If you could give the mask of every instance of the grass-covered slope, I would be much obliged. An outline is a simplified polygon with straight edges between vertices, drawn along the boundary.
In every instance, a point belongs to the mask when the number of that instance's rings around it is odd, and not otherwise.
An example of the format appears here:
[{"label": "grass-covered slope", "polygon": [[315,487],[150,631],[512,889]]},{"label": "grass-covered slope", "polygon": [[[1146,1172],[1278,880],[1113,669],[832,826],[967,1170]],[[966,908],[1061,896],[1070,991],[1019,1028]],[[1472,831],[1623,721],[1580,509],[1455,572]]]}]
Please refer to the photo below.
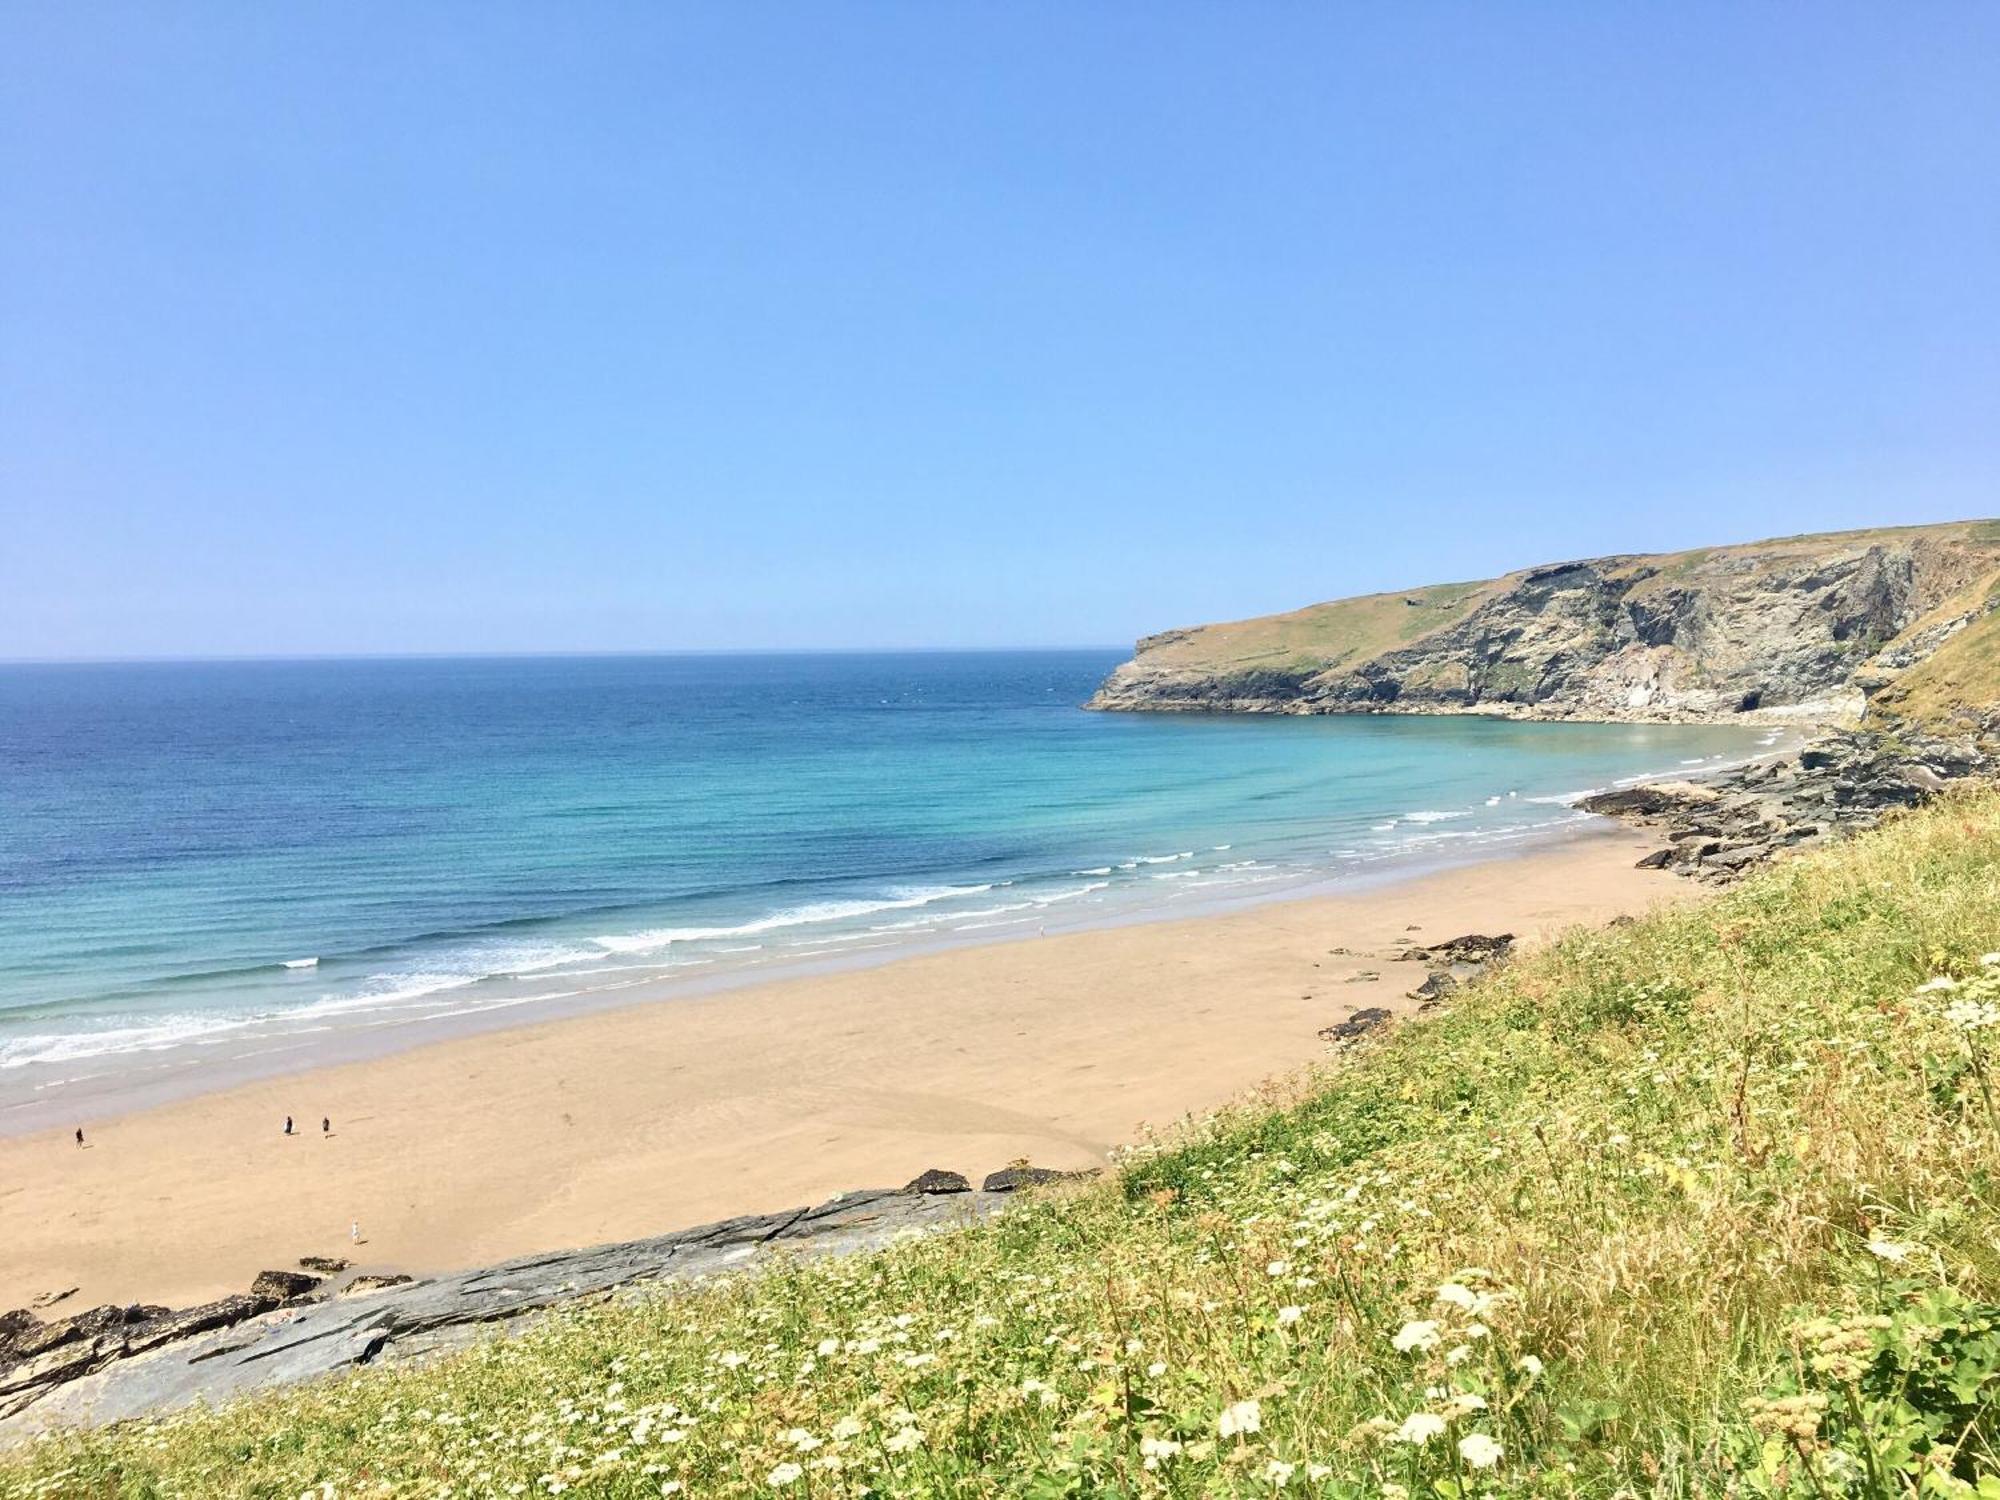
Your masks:
[{"label": "grass-covered slope", "polygon": [[1959,1495],[2000,1466],[2000,1117],[1991,1076],[2000,991],[2000,794],[1980,792],[1759,876],[1708,902],[1569,939],[1292,1087],[1133,1158],[1119,1177],[1023,1205],[1001,1223],[868,1256],[563,1316],[531,1334],[418,1370],[371,1373],[213,1414],[45,1444],[0,1474],[6,1495],[862,1495]]}]

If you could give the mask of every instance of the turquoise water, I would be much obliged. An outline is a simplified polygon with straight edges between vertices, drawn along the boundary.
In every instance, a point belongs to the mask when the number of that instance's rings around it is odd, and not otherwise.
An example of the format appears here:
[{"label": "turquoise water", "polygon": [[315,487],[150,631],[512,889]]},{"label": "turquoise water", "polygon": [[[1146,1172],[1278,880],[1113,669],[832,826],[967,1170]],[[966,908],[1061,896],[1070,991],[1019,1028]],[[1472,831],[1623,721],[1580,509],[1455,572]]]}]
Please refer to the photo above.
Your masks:
[{"label": "turquoise water", "polygon": [[451,1019],[589,1004],[658,980],[704,984],[806,963],[881,959],[913,947],[1016,936],[1279,895],[1541,834],[1575,818],[1564,804],[1582,788],[1750,751],[1746,732],[1663,726],[1527,725],[1467,718],[1239,718],[1087,714],[1077,707],[1121,653],[1089,652],[37,666],[0,667],[0,1116],[121,1068],[167,1073],[374,1027],[417,1041]]}]

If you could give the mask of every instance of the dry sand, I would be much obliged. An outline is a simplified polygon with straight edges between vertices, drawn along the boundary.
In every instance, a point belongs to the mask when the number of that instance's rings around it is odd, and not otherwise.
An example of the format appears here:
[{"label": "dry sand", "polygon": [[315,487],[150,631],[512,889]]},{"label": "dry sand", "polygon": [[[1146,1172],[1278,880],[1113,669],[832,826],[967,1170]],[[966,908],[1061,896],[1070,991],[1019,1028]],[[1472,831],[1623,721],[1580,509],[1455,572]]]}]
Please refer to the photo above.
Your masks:
[{"label": "dry sand", "polygon": [[[878,968],[800,978],[435,1043],[395,1055],[243,1085],[91,1126],[91,1149],[78,1151],[66,1130],[0,1140],[0,1310],[73,1285],[65,1310],[111,1301],[194,1302],[246,1287],[254,1274],[310,1254],[348,1254],[366,1271],[456,1269],[535,1251],[644,1236],[721,1217],[793,1206],[857,1187],[896,1185],[935,1165],[977,1177],[1020,1157],[1062,1169],[1093,1165],[1140,1130],[1218,1105],[1325,1052],[1316,1032],[1365,1005],[1413,1008],[1403,995],[1423,971],[1388,959],[1408,943],[1507,929],[1531,940],[1687,894],[1687,883],[1632,867],[1649,843],[1609,827],[1533,852],[1344,895],[908,958]],[[1364,968],[1381,972],[1377,982],[1346,982]],[[279,1133],[288,1113],[304,1133]]]}]

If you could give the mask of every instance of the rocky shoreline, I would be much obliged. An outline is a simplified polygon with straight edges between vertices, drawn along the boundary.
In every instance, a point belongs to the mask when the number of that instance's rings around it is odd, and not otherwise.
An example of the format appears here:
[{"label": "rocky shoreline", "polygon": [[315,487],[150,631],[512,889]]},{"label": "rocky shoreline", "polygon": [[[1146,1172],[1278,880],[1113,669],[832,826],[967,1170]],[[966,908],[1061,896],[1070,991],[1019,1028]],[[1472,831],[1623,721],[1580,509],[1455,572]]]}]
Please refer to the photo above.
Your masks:
[{"label": "rocky shoreline", "polygon": [[1787,850],[1809,846],[1875,826],[1889,811],[1923,805],[1957,781],[1993,775],[1996,763],[1987,727],[1961,738],[1948,738],[1911,728],[1834,730],[1810,741],[1794,753],[1753,762],[1699,779],[1641,784],[1584,797],[1574,807],[1661,832],[1663,843],[1637,863],[1712,883],[1726,883]]}]

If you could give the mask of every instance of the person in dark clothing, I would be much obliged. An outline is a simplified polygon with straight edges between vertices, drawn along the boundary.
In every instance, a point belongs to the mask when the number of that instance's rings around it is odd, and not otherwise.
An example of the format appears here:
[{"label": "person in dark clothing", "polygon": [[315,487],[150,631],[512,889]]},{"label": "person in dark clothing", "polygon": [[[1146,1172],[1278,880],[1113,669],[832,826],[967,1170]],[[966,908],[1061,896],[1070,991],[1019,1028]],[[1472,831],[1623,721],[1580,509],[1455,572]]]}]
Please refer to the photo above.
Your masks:
[{"label": "person in dark clothing", "polygon": [[294,1127],[293,1118],[288,1115],[285,1119],[283,1134],[289,1136],[294,1133]]},{"label": "person in dark clothing", "polygon": [[84,1145],[84,1131],[79,1127],[75,1132],[75,1137],[76,1145],[81,1149]]},{"label": "person in dark clothing", "polygon": [[330,1135],[330,1117],[323,1117],[322,1122],[322,1130],[323,1138]]}]

